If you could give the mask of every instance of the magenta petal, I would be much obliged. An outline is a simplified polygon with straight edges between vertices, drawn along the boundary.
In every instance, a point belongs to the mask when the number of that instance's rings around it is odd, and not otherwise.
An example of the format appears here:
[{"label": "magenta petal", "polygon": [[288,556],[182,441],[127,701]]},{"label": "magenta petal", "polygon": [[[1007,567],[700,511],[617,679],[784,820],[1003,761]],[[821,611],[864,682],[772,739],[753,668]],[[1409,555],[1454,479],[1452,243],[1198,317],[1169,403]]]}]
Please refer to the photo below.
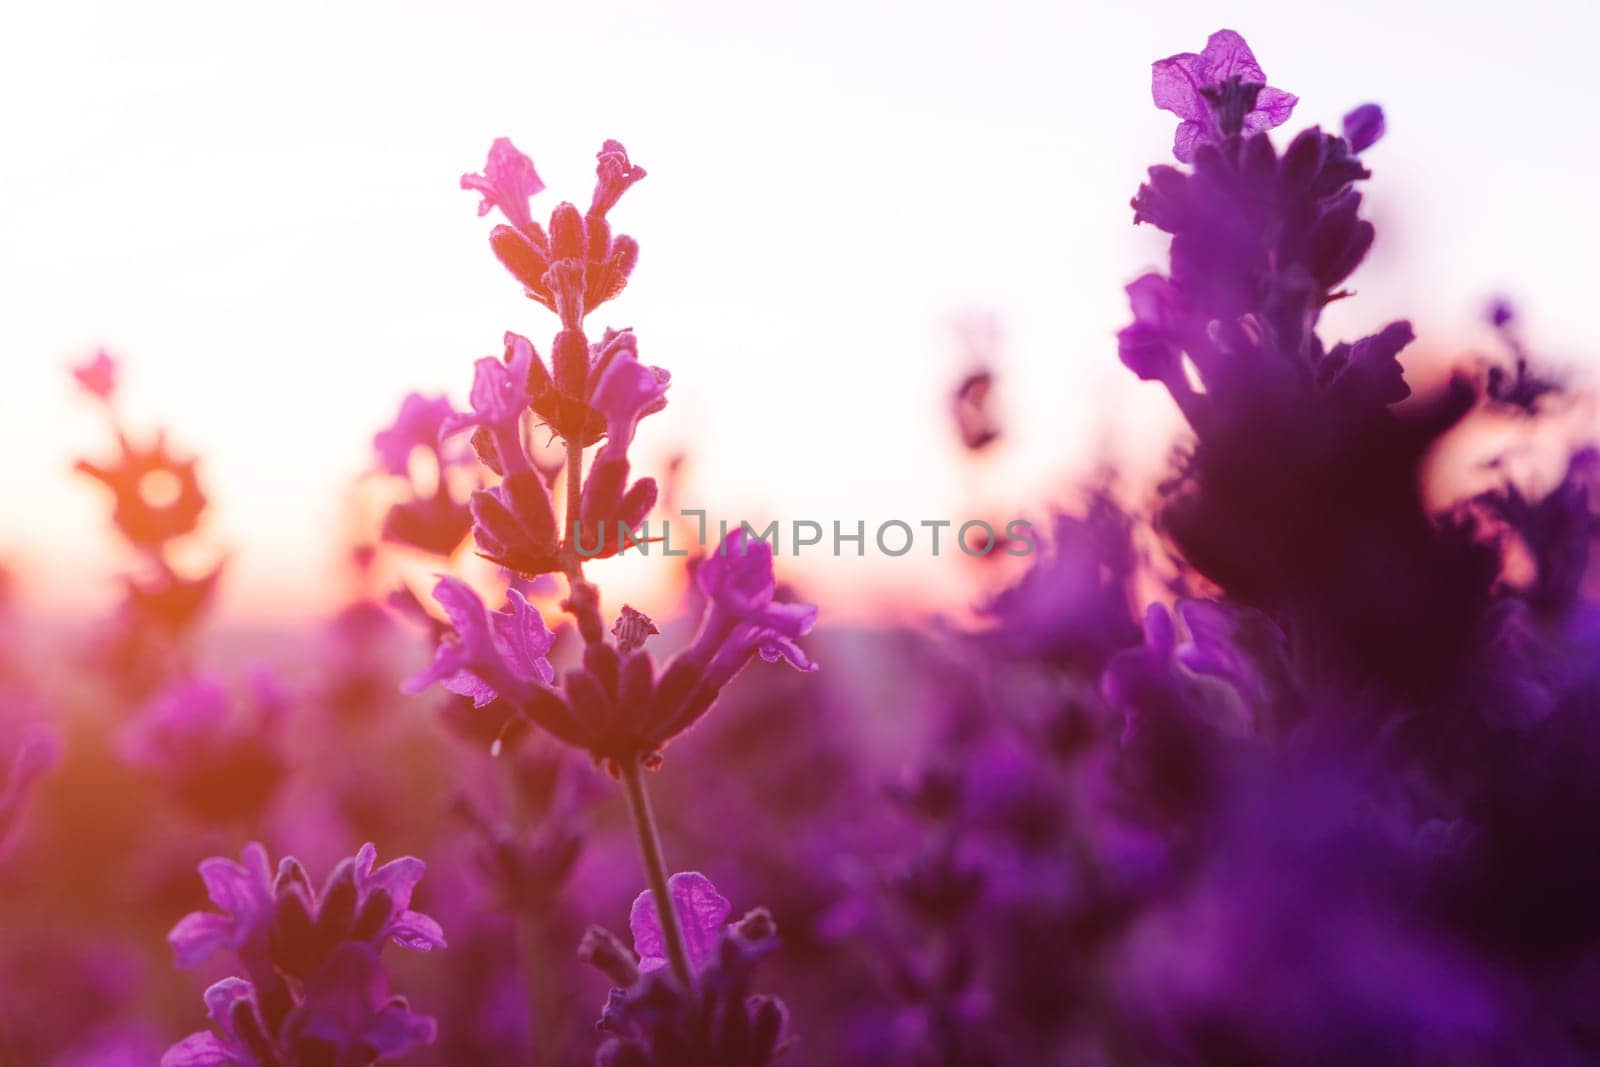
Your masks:
[{"label": "magenta petal", "polygon": [[499,694],[495,689],[476,675],[466,670],[462,670],[441,679],[429,677],[416,688],[405,690],[412,693],[420,692],[435,680],[446,690],[456,695],[470,697],[473,701],[475,708],[481,708],[493,703],[499,699]]},{"label": "magenta petal", "polygon": [[696,573],[696,581],[701,591],[720,606],[738,617],[743,617],[766,606],[772,599],[775,592],[771,543],[759,540],[753,542],[742,528],[729,533],[717,550],[701,563]]},{"label": "magenta petal", "polygon": [[798,644],[789,638],[779,636],[770,638],[756,650],[765,662],[777,662],[780,658],[796,669],[808,673],[819,670],[818,664],[808,656]]},{"label": "magenta petal", "polygon": [[[731,908],[729,902],[719,894],[709,879],[697,872],[680,872],[669,877],[668,888],[683,931],[685,946],[691,966],[698,971],[710,960],[721,932],[726,927]],[[630,914],[630,927],[633,935],[635,952],[640,955],[640,971],[656,970],[665,965],[666,951],[652,894],[647,890],[635,899]]]},{"label": "magenta petal", "polygon": [[[222,857],[213,857],[200,862],[198,870],[210,898],[222,911],[235,916],[245,916],[260,906],[270,894],[270,881],[259,867],[254,873],[238,862]],[[259,849],[259,844],[246,848],[247,860],[251,847]]]},{"label": "magenta petal", "polygon": [[1298,102],[1296,95],[1269,86],[1261,89],[1257,97],[1256,106],[1246,118],[1245,125],[1247,129],[1258,131],[1275,128],[1288,120]]},{"label": "magenta petal", "polygon": [[239,978],[225,978],[208,987],[203,996],[209,1016],[214,1024],[225,1033],[232,1033],[232,1014],[236,1003],[254,998],[254,989],[250,982]]},{"label": "magenta petal", "polygon": [[608,364],[594,390],[591,404],[605,416],[608,436],[616,447],[625,449],[631,442],[638,422],[644,415],[660,407],[670,382],[670,376],[665,370],[640,364],[630,350],[629,355],[616,357]]},{"label": "magenta petal", "polygon": [[421,912],[406,910],[393,919],[387,929],[387,934],[394,942],[402,947],[418,951],[428,951],[435,948],[445,948],[447,944],[442,928],[436,920]]},{"label": "magenta petal", "polygon": [[481,600],[470,585],[454,577],[442,576],[433,591],[434,598],[444,610],[453,628],[464,643],[470,644],[472,639],[487,632],[486,610]]},{"label": "magenta petal", "polygon": [[365,886],[370,889],[381,889],[389,893],[397,908],[402,909],[408,906],[413,889],[426,872],[426,864],[420,859],[409,855],[388,862],[365,878]]},{"label": "magenta petal", "polygon": [[521,230],[530,228],[532,220],[529,199],[545,188],[530,158],[514,147],[510,139],[501,137],[493,142],[482,174],[463,174],[460,180],[460,188],[479,192],[483,196],[477,211],[480,217],[497,207],[511,224]]},{"label": "magenta petal", "polygon": [[510,611],[494,613],[490,619],[499,652],[513,672],[523,680],[550,683],[555,676],[547,655],[554,642],[554,635],[546,626],[539,611],[528,602],[519,591],[513,589],[508,592]]},{"label": "magenta petal", "polygon": [[1265,84],[1266,76],[1243,37],[1235,31],[1223,28],[1210,35],[1202,54],[1207,84],[1216,84],[1236,75],[1242,82]]},{"label": "magenta petal", "polygon": [[191,1034],[165,1051],[160,1060],[160,1067],[219,1067],[241,1063],[210,1030]]},{"label": "magenta petal", "polygon": [[218,950],[231,946],[236,926],[230,917],[211,912],[193,912],[179,920],[167,935],[167,940],[174,950],[176,965],[181,968],[192,967],[202,962]]},{"label": "magenta petal", "polygon": [[1209,109],[1199,89],[1208,83],[1201,56],[1193,53],[1182,53],[1152,63],[1152,97],[1157,107],[1171,112],[1188,121],[1203,121],[1209,113]]}]

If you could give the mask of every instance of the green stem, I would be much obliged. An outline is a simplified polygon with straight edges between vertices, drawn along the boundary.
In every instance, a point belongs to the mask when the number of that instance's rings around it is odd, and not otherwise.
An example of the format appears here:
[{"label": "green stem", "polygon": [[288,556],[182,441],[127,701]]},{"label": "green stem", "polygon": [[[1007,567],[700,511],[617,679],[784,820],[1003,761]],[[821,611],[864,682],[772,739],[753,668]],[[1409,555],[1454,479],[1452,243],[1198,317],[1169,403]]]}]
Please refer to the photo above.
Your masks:
[{"label": "green stem", "polygon": [[680,922],[670,894],[667,871],[653,812],[637,759],[623,760],[620,768],[646,873],[668,958],[673,971],[686,990],[693,990],[692,974]]},{"label": "green stem", "polygon": [[583,446],[580,439],[567,439],[566,444],[567,461],[566,478],[566,504],[564,516],[571,548],[572,564],[581,575],[581,563],[576,548],[579,536],[579,523],[581,504],[581,488],[583,457]]}]

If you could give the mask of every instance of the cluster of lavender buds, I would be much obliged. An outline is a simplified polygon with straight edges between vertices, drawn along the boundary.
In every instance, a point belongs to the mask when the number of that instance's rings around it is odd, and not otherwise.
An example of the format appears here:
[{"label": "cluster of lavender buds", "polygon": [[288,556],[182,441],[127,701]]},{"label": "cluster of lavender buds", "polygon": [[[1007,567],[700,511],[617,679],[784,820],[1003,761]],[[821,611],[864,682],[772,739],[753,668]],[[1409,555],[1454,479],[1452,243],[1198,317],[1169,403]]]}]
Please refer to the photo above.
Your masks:
[{"label": "cluster of lavender buds", "polygon": [[421,952],[446,945],[438,923],[408,905],[425,868],[421,861],[407,856],[374,869],[376,850],[370,843],[335,867],[318,893],[304,867],[292,857],[282,858],[274,875],[265,848],[253,843],[245,848],[241,863],[217,856],[200,864],[200,874],[217,912],[195,912],[183,918],[167,935],[180,966],[196,966],[220,951],[232,951],[249,978],[229,977],[207,988],[204,999],[214,1029],[194,1033],[165,1052],[161,1067],[305,1067],[326,1064],[360,1067],[435,1041],[435,1020],[412,1013],[404,997],[391,996],[379,952],[388,941]]}]

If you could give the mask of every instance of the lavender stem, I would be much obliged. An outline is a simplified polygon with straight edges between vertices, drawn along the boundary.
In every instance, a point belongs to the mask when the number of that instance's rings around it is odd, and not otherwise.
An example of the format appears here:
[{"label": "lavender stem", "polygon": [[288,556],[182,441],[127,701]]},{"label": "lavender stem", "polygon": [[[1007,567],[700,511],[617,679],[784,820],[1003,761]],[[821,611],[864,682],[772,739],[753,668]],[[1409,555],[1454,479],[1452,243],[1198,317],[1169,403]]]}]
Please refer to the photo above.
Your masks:
[{"label": "lavender stem", "polygon": [[686,990],[693,990],[692,975],[679,919],[668,888],[668,876],[653,812],[637,758],[622,761],[621,771],[645,869],[669,961],[674,973]]}]

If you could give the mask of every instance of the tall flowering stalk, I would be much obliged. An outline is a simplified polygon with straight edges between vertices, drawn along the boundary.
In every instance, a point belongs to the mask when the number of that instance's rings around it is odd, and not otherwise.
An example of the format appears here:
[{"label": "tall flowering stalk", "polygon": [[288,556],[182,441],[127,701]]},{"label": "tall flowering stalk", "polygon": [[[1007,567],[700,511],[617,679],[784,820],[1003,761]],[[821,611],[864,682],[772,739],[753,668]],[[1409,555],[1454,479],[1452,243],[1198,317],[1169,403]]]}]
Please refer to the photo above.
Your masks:
[{"label": "tall flowering stalk", "polygon": [[[548,657],[555,639],[539,612],[515,587],[502,611],[489,611],[468,584],[442,577],[433,594],[452,624],[430,667],[406,684],[412,692],[436,683],[483,706],[500,700],[560,741],[583,750],[622,783],[658,921],[660,946],[686,1007],[694,1005],[703,977],[686,939],[643,770],[659,766],[662,749],[706,713],[723,687],[756,654],[809,671],[816,667],[795,642],[813,626],[816,608],[777,600],[771,546],[734,532],[699,569],[696,580],[708,603],[692,644],[658,668],[645,645],[658,630],[647,616],[626,606],[608,629],[601,614],[599,590],[585,577],[585,561],[622,552],[657,500],[654,478],[633,478],[628,452],[641,420],[665,407],[670,375],[641,361],[633,331],[608,329],[592,342],[584,325],[591,311],[623,292],[638,257],[634,239],[613,233],[608,214],[625,191],[646,175],[617,141],[606,141],[598,155],[597,184],[587,211],[561,202],[543,227],[534,220],[529,200],[544,188],[532,162],[504,138],[493,144],[483,173],[463,175],[461,187],[481,193],[480,215],[497,209],[507,221],[490,232],[491,249],[533,300],[559,316],[548,363],[528,338],[507,332],[502,356],[477,361],[468,411],[443,420],[444,435],[470,430],[478,458],[501,480],[473,493],[469,504],[478,553],[525,579],[558,572],[568,584],[563,607],[573,617],[582,646],[580,663],[558,679]],[[549,479],[529,452],[524,423],[531,417],[564,444],[564,502],[559,523]]]},{"label": "tall flowering stalk", "polygon": [[208,503],[197,473],[197,460],[172,453],[162,430],[142,445],[125,431],[117,406],[118,362],[102,348],[87,363],[71,368],[75,383],[98,404],[116,441],[116,455],[99,461],[79,460],[75,469],[102,484],[113,496],[112,519],[121,537],[140,559],[137,570],[123,577],[125,594],[108,644],[122,684],[135,696],[145,696],[183,669],[187,641],[213,599],[224,565],[221,561],[202,574],[190,576],[178,565],[176,547],[200,528]]}]

